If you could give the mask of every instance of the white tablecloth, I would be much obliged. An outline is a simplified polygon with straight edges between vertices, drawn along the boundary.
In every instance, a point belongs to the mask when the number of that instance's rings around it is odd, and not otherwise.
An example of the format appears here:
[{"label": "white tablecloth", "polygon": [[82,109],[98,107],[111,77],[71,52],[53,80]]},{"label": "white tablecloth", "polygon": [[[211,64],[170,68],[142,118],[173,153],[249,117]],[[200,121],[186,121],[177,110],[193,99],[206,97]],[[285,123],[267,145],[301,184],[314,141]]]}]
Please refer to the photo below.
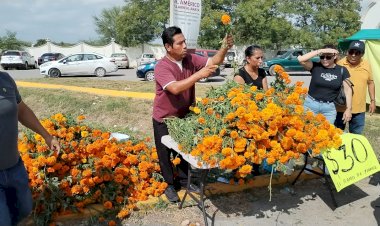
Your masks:
[{"label": "white tablecloth", "polygon": [[194,168],[203,169],[217,168],[218,166],[219,165],[215,165],[214,167],[212,167],[210,165],[202,163],[203,164],[198,165],[198,160],[193,156],[189,154],[183,152],[178,149],[178,144],[170,135],[166,135],[161,138],[162,145],[163,144],[169,148],[173,149],[175,151],[181,155],[183,159],[193,166]]}]

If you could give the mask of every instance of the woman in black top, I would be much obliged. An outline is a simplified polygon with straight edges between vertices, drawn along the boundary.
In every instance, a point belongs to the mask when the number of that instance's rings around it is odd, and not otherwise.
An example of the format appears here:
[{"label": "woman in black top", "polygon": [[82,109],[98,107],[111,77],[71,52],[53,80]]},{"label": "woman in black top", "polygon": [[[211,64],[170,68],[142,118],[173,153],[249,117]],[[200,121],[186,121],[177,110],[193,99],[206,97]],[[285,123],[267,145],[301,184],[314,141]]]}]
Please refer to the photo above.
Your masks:
[{"label": "woman in black top", "polygon": [[[313,51],[298,57],[298,60],[305,69],[311,72],[311,79],[308,94],[305,100],[304,107],[311,110],[315,114],[322,113],[330,123],[333,125],[336,117],[336,109],[333,101],[338,95],[342,82],[344,85],[344,90],[346,97],[347,107],[343,115],[343,121],[345,123],[351,120],[351,107],[352,91],[348,84],[342,81],[350,77],[348,70],[344,67],[340,66],[336,64],[338,52],[333,45],[326,45],[321,49]],[[320,62],[316,63],[309,60],[319,54],[320,54]]]},{"label": "woman in black top", "polygon": [[254,45],[247,47],[245,51],[245,56],[246,64],[241,68],[240,68],[238,73],[234,77],[234,81],[241,84],[246,84],[252,86],[256,86],[259,88],[257,89],[262,89],[266,90],[268,89],[268,85],[266,75],[266,73],[264,69],[260,68],[260,66],[263,62],[263,52],[261,48],[261,47]]}]

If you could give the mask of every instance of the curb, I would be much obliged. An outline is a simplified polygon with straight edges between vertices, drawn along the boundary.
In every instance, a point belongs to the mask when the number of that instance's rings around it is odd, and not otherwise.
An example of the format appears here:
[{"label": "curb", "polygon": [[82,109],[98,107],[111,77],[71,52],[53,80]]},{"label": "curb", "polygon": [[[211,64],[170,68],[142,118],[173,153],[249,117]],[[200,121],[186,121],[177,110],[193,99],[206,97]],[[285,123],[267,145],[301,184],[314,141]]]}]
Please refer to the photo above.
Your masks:
[{"label": "curb", "polygon": [[144,99],[153,100],[156,94],[152,93],[132,92],[126,91],[112,90],[106,89],[94,88],[75,86],[59,85],[55,84],[37,83],[20,81],[16,81],[17,86],[21,87],[32,88],[36,88],[57,89],[62,89],[71,91],[87,93],[101,95],[105,95],[115,97],[127,97]]}]

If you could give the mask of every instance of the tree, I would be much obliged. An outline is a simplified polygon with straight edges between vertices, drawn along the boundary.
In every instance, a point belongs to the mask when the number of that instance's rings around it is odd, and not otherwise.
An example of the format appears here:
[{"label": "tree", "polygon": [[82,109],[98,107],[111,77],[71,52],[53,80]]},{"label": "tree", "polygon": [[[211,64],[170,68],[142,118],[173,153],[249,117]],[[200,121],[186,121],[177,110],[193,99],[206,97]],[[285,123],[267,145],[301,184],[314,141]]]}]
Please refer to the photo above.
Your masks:
[{"label": "tree", "polygon": [[293,43],[295,30],[290,22],[286,18],[285,16],[279,13],[279,8],[278,1],[274,0],[246,0],[237,5],[236,11],[235,13],[237,20],[235,27],[235,39],[241,44],[257,44],[265,48],[274,49],[279,49],[287,47]]},{"label": "tree", "polygon": [[121,7],[116,6],[109,9],[104,9],[101,14],[100,17],[94,16],[95,24],[97,28],[97,32],[101,34],[103,40],[107,43],[109,43],[113,37],[116,41],[117,36],[117,32],[116,27],[117,21],[120,16],[122,12],[122,7]]},{"label": "tree", "polygon": [[2,37],[0,37],[0,50],[4,51],[5,50],[22,50],[24,46],[30,46],[30,44],[29,42],[25,42],[17,39],[16,36],[17,33],[16,32],[12,32],[8,30],[6,31],[6,35]]},{"label": "tree", "polygon": [[48,42],[47,41],[46,39],[38,39],[34,45],[34,47],[36,47],[44,45]]},{"label": "tree", "polygon": [[298,31],[295,42],[300,44],[305,47],[318,48],[324,44],[329,43],[336,44],[339,38],[343,38],[353,35],[360,27],[360,18],[359,14],[360,8],[360,0],[333,0],[329,1],[319,0],[282,0],[280,12],[288,18],[288,19]]},{"label": "tree", "polygon": [[117,40],[119,40],[120,44],[128,47],[130,46],[134,46],[148,42],[149,42],[160,36],[167,23],[168,25],[169,13],[169,1],[165,0],[130,0],[124,8],[123,12],[118,19],[116,25],[117,36]]}]

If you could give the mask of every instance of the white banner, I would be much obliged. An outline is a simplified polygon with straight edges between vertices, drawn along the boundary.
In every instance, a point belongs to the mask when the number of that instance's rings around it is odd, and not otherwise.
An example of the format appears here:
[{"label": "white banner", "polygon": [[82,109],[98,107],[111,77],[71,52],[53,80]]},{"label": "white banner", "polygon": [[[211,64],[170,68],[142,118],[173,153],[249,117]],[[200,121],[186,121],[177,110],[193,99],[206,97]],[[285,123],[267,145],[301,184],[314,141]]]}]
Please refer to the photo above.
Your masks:
[{"label": "white banner", "polygon": [[193,49],[197,47],[197,41],[199,34],[200,25],[201,17],[201,9],[202,7],[201,0],[171,0],[170,5],[170,26],[178,26],[182,31],[186,39],[187,48],[191,48]]}]

